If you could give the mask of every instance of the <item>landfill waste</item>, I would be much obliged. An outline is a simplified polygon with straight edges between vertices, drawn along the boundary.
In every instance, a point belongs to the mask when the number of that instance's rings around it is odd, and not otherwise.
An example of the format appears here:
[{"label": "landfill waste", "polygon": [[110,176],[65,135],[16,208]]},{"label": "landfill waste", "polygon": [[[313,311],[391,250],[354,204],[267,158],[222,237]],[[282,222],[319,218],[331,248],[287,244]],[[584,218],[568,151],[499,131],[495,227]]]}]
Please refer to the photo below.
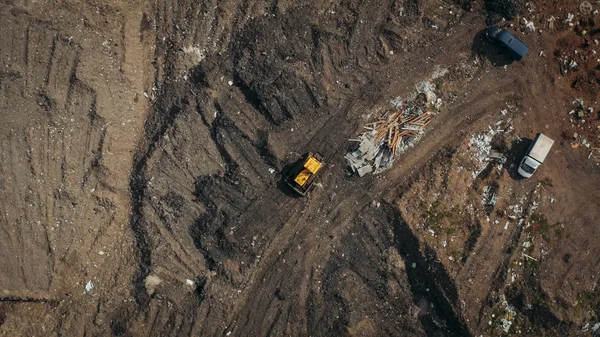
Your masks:
[{"label": "landfill waste", "polygon": [[[361,177],[369,173],[378,174],[388,169],[393,165],[394,157],[402,153],[413,145],[423,135],[424,129],[431,120],[435,113],[429,111],[425,111],[421,104],[411,103],[401,104],[397,101],[393,101],[394,109],[385,111],[373,122],[368,123],[363,127],[367,130],[353,140],[360,142],[358,149],[346,154],[345,158],[348,166]],[[432,91],[424,91],[425,99],[429,102],[433,101],[435,106],[439,100]]]},{"label": "landfill waste", "polygon": [[504,121],[500,121],[493,126],[488,126],[488,131],[483,133],[473,135],[467,144],[468,148],[474,153],[474,158],[478,164],[477,168],[472,173],[473,179],[475,179],[486,167],[489,162],[494,160],[499,162],[501,166],[505,163],[506,158],[497,152],[492,150],[492,146],[491,143],[494,136],[499,133],[512,131],[512,125],[510,125],[510,120],[508,120],[508,125],[504,127]]},{"label": "landfill waste", "polygon": [[438,68],[433,73],[429,80],[424,81],[415,86],[416,97],[410,101],[397,97],[390,102],[391,109],[383,110],[373,122],[368,123],[363,127],[367,129],[356,138],[349,141],[359,141],[358,149],[348,152],[345,157],[347,166],[361,177],[369,173],[378,174],[392,167],[395,157],[401,154],[415,145],[424,133],[424,129],[436,113],[442,109],[443,100],[435,93],[436,85],[431,82],[448,74],[448,69]]},{"label": "landfill waste", "polygon": [[525,24],[526,28],[527,28],[534,32],[536,31],[536,28],[533,22],[534,21],[529,21],[525,18],[523,18],[523,20]]},{"label": "landfill waste", "polygon": [[90,280],[85,286],[86,293],[87,292],[91,292],[93,290],[94,286],[93,282]]},{"label": "landfill waste", "polygon": [[511,327],[516,316],[516,312],[515,308],[511,305],[503,301],[504,306],[505,305],[503,318],[502,316],[500,319],[500,329],[501,329],[506,333],[508,333]]}]

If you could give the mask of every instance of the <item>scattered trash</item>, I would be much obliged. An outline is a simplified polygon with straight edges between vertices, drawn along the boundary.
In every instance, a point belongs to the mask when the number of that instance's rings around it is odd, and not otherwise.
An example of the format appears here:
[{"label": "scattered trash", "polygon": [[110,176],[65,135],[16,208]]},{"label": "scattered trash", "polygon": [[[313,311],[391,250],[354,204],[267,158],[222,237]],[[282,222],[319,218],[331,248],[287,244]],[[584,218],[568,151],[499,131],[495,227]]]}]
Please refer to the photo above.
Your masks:
[{"label": "scattered trash", "polygon": [[415,264],[413,261],[412,266],[413,269],[416,268],[416,262]]},{"label": "scattered trash", "polygon": [[90,280],[85,286],[85,291],[87,292],[91,292],[93,290],[94,286],[93,282]]},{"label": "scattered trash", "polygon": [[528,21],[526,18],[523,18],[524,22],[525,22],[526,28],[527,28],[534,32],[536,31],[536,28],[533,22],[532,21]]},{"label": "scattered trash", "polygon": [[600,330],[600,322],[596,323],[592,328],[592,332],[595,333]]},{"label": "scattered trash", "polygon": [[194,281],[189,279],[186,279],[186,284],[190,286],[194,286]]},{"label": "scattered trash", "polygon": [[574,19],[574,15],[570,13],[568,13],[566,18],[565,23],[567,23],[570,25],[568,26],[573,26],[572,20]]},{"label": "scattered trash", "polygon": [[103,255],[106,253],[103,251],[99,251],[98,254],[102,256]]},{"label": "scattered trash", "polygon": [[512,127],[509,123],[508,126],[504,127],[504,121],[500,121],[494,125],[494,129],[492,126],[488,126],[488,132],[477,134],[471,137],[471,138],[467,144],[470,150],[474,152],[474,158],[479,164],[475,171],[472,174],[474,179],[482,172],[490,161],[496,161],[502,164],[506,161],[506,158],[500,153],[496,151],[492,151],[491,141],[495,135],[501,132],[508,132],[512,130]]},{"label": "scattered trash", "polygon": [[569,114],[575,113],[578,118],[584,118],[586,114],[586,110],[584,105],[584,101],[580,98],[577,98],[573,100],[572,104],[576,105],[576,106],[575,110],[572,110]]},{"label": "scattered trash", "polygon": [[495,205],[498,198],[497,189],[497,187],[491,186],[484,186],[483,191],[483,198],[482,202],[484,206],[487,206],[492,209]]},{"label": "scattered trash", "polygon": [[231,81],[228,81],[228,85],[231,86],[234,84],[233,81],[229,80]]},{"label": "scattered trash", "polygon": [[504,312],[504,316],[500,319],[500,325],[499,327],[506,333],[508,333],[513,323],[513,321],[516,315],[516,311],[514,307],[510,305],[505,302],[506,303],[506,307]]},{"label": "scattered trash", "polygon": [[556,20],[557,19],[553,16],[551,16],[547,21],[547,25],[548,29],[549,29],[553,30],[554,28],[554,23]]},{"label": "scattered trash", "polygon": [[271,174],[275,173],[275,169],[271,168],[268,169]]}]

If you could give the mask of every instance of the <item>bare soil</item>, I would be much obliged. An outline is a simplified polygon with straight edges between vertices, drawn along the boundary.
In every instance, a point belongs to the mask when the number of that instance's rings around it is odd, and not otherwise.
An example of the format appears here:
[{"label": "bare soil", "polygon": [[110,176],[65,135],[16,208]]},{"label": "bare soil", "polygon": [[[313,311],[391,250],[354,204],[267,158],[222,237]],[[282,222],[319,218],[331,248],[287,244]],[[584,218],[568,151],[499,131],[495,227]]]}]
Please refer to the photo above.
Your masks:
[{"label": "bare soil", "polygon": [[[401,1],[274,1],[59,2],[0,1],[0,261],[0,336],[419,336],[592,335],[600,316],[598,223],[600,219],[600,44],[600,15],[583,11],[578,1],[471,1],[409,0]],[[412,99],[417,84],[433,78],[442,106],[416,145],[397,158],[393,168],[377,176],[352,176],[342,159],[365,124],[395,99]],[[302,199],[289,191],[282,180],[286,169],[308,150],[325,155],[326,166],[309,196]],[[485,27],[502,20],[531,49],[523,61],[513,62],[483,35]],[[515,170],[531,140],[540,131],[556,141],[547,160],[531,179],[520,179]],[[479,161],[476,137],[493,132],[492,147],[506,156],[504,163]],[[576,97],[584,102],[584,116],[579,118],[573,102]]]}]

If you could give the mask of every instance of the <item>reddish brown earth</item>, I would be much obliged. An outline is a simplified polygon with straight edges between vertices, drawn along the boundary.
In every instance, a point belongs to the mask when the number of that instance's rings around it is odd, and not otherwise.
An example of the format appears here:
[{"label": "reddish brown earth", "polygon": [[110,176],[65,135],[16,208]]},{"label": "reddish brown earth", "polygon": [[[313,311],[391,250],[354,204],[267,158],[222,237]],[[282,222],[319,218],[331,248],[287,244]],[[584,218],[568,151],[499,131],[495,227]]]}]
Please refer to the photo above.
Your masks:
[{"label": "reddish brown earth", "polygon": [[[475,1],[407,0],[403,1],[319,1],[303,4],[293,1],[76,2],[0,1],[0,72],[0,335],[5,336],[180,336],[543,336],[590,335],[600,319],[599,246],[596,234],[600,218],[600,103],[600,15],[579,12],[579,1]],[[343,158],[364,125],[395,98],[411,99],[419,82],[433,78],[443,105],[416,146],[398,157],[393,168],[377,176],[350,176]],[[310,196],[298,198],[284,187],[281,174],[307,150],[323,153],[327,165]],[[500,49],[482,37],[487,24],[512,16],[510,30],[531,49],[524,61],[509,63]],[[546,162],[530,180],[519,179],[515,168],[537,131],[557,140]],[[478,162],[473,137],[490,131],[501,130],[491,143],[508,158],[504,164]],[[570,113],[575,97],[592,109],[581,119]],[[498,196],[495,205],[485,205],[486,192],[491,190]],[[524,18],[537,26],[536,32],[526,28]],[[578,63],[565,73],[564,61]],[[555,16],[554,29],[546,25]]]}]

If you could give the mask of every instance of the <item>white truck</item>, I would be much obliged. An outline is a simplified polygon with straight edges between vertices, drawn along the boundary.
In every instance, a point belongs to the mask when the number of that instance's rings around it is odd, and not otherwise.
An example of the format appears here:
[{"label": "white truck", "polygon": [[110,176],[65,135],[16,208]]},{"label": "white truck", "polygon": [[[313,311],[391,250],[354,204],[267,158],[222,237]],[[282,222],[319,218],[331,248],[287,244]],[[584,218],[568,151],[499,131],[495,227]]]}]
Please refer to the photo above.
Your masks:
[{"label": "white truck", "polygon": [[518,173],[525,178],[531,177],[536,170],[544,161],[552,146],[554,142],[553,140],[541,133],[538,133],[534,139],[527,152],[525,156],[522,160],[518,168]]}]

